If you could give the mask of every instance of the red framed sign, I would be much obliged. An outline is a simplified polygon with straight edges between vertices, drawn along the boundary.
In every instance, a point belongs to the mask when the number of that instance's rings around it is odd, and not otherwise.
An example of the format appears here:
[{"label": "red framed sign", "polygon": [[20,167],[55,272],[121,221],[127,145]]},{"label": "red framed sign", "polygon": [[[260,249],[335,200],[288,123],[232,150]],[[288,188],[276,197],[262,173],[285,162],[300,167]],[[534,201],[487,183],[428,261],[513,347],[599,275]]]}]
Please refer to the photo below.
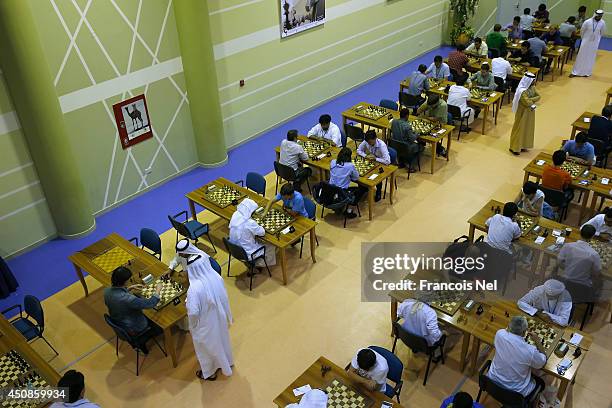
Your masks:
[{"label": "red framed sign", "polygon": [[120,140],[123,149],[125,149],[153,137],[145,96],[144,94],[123,101],[113,105],[113,109]]}]

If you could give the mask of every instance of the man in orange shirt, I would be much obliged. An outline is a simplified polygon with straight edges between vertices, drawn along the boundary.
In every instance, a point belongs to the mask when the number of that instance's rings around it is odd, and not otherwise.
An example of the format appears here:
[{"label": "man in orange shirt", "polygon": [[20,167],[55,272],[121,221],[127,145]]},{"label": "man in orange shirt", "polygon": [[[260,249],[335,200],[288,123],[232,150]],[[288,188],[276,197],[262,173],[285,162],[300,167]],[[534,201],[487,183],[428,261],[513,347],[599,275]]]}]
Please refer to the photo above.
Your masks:
[{"label": "man in orange shirt", "polygon": [[554,152],[552,159],[553,159],[553,166],[548,166],[543,170],[542,177],[542,186],[548,188],[562,191],[568,188],[572,180],[571,175],[566,171],[560,168],[566,159],[566,154],[562,149]]}]

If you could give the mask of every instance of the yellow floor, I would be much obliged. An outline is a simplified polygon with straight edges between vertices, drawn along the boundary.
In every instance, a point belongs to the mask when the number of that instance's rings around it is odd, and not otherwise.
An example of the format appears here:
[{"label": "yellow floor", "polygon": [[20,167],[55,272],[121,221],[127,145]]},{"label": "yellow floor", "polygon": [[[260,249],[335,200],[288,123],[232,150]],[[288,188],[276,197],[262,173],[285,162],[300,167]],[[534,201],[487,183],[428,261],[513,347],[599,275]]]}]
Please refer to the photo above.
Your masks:
[{"label": "yellow floor", "polygon": [[[299,260],[297,250],[289,251],[289,286],[280,285],[280,269],[273,269],[273,279],[259,276],[251,293],[242,281],[225,278],[235,321],[230,333],[236,362],[232,378],[219,377],[216,382],[201,382],[195,379],[196,362],[189,334],[177,333],[179,367],[173,370],[170,360],[154,349],[143,365],[140,378],[135,376],[135,354],[125,344],[117,359],[111,331],[103,321],[104,303],[99,285],[88,277],[91,296],[84,300],[81,284],[76,283],[45,301],[44,306],[48,324],[46,334],[61,354],[50,362],[59,370],[69,366],[85,373],[88,397],[104,407],[167,406],[246,407],[272,407],[272,399],[321,354],[343,366],[358,347],[375,344],[391,348],[392,340],[389,336],[389,303],[361,303],[360,298],[360,244],[365,241],[448,241],[467,232],[467,219],[490,198],[509,200],[515,197],[523,178],[522,168],[541,150],[555,149],[570,133],[570,124],[585,110],[599,112],[605,100],[605,92],[612,82],[612,53],[601,51],[592,77],[569,79],[567,66],[563,77],[550,83],[550,76],[537,86],[542,98],[537,111],[535,150],[515,158],[508,152],[509,136],[513,118],[509,104],[503,107],[496,127],[490,127],[486,135],[473,132],[452,143],[450,163],[438,159],[436,175],[425,173],[414,174],[408,182],[402,170],[395,204],[378,203],[372,223],[365,218],[349,221],[346,230],[332,213],[317,228],[320,244],[317,250],[318,263],[312,264],[309,257]],[[586,329],[595,336],[595,342],[564,402],[565,407],[609,407],[612,402],[609,367],[612,363],[612,325],[608,324],[609,309],[599,307]],[[422,387],[423,360],[410,358],[405,347],[399,346],[398,354],[406,364],[402,402],[407,407],[435,407],[464,380],[463,388],[475,396],[478,383],[458,371],[458,346],[452,350],[446,365],[435,368],[426,387]],[[174,231],[163,234],[164,261],[171,259]],[[211,220],[217,243],[227,232],[225,222]],[[53,355],[42,341],[33,345],[45,358]],[[430,169],[427,156],[422,163],[423,171]],[[486,399],[486,407],[499,406],[491,399]],[[269,174],[268,183],[273,191],[273,179]],[[227,255],[221,254],[218,261],[225,262]],[[481,129],[477,121],[473,129]],[[75,273],[69,267],[65,273]]]}]

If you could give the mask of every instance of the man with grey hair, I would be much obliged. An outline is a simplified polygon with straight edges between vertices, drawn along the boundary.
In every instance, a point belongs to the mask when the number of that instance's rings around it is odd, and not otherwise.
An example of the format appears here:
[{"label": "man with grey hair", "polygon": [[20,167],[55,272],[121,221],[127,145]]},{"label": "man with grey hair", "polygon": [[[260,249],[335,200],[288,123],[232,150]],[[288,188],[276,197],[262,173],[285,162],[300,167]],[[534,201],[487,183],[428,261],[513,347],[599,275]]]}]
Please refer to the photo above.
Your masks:
[{"label": "man with grey hair", "polygon": [[544,381],[536,376],[532,376],[531,369],[541,369],[546,363],[546,356],[541,345],[541,340],[537,335],[529,333],[534,345],[527,343],[525,337],[528,327],[527,319],[523,316],[513,316],[510,321],[507,329],[501,329],[497,331],[494,341],[495,353],[488,375],[491,379],[508,390],[517,392],[530,399],[539,388],[544,387]]}]

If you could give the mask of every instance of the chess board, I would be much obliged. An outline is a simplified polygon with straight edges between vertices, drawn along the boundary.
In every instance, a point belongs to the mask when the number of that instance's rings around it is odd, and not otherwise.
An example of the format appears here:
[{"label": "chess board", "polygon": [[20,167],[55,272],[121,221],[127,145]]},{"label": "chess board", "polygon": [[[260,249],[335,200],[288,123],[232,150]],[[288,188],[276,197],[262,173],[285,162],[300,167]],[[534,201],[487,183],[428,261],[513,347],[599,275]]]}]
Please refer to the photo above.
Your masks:
[{"label": "chess board", "polygon": [[376,167],[376,162],[364,158],[360,156],[356,156],[354,160],[353,161],[356,168],[361,178],[362,177],[364,176],[368,173],[375,167]]},{"label": "chess board", "polygon": [[[5,408],[32,408],[41,406],[45,406],[52,400],[49,398],[45,398],[41,399],[5,399],[0,403],[0,407]],[[20,383],[15,384],[13,388],[20,389],[50,389],[50,386],[45,379],[41,377],[38,373],[33,372],[23,377]]]},{"label": "chess board", "polygon": [[271,208],[268,212],[264,218],[262,218],[261,214],[263,211],[263,207],[258,208],[253,215],[253,219],[260,225],[263,226],[267,233],[274,235],[279,233],[295,220],[291,215],[282,210],[275,208]]},{"label": "chess board", "polygon": [[140,296],[145,298],[149,298],[153,296],[158,281],[162,283],[163,287],[160,293],[160,300],[154,308],[156,310],[160,310],[165,306],[173,302],[177,298],[181,296],[185,293],[187,289],[181,284],[175,281],[171,280],[157,280],[145,286],[140,292]]},{"label": "chess board", "polygon": [[359,104],[354,110],[356,115],[359,116],[374,120],[377,120],[385,116],[389,113],[386,108],[381,107],[373,105],[368,105],[364,106]]},{"label": "chess board", "polygon": [[422,119],[415,119],[410,122],[412,128],[417,134],[422,135],[428,135],[440,128],[440,124],[428,120]]},{"label": "chess board", "polygon": [[363,395],[357,390],[352,387],[345,384],[338,379],[335,379],[324,389],[328,396],[327,408],[368,408],[372,406],[373,402],[369,397]]},{"label": "chess board", "polygon": [[527,71],[527,67],[519,64],[513,64],[511,65],[512,69],[512,73],[515,74],[520,75],[524,75]]},{"label": "chess board", "polygon": [[612,244],[608,242],[596,241],[594,240],[589,243],[594,250],[599,254],[603,268],[606,268],[610,266],[612,262]]},{"label": "chess board", "polygon": [[537,225],[536,218],[523,213],[519,213],[515,215],[515,220],[518,224],[522,232],[522,236],[526,235]]},{"label": "chess board", "polygon": [[528,343],[533,345],[534,343],[528,335],[532,333],[538,336],[542,341],[541,345],[543,346],[545,355],[549,357],[556,347],[563,334],[563,329],[561,329],[529,316],[527,316],[528,328],[525,339]]},{"label": "chess board", "polygon": [[430,77],[429,79],[428,77],[429,86],[433,88],[434,87],[439,87],[443,80],[444,79],[434,78]]},{"label": "chess board", "polygon": [[479,88],[472,88],[471,90],[470,88],[471,97],[474,99],[481,99],[489,97],[490,93],[490,91],[481,89]]},{"label": "chess board", "polygon": [[18,352],[11,350],[0,357],[0,388],[6,388],[13,384],[17,380],[31,369],[31,366],[27,362]]},{"label": "chess board", "polygon": [[438,310],[451,316],[453,316],[465,301],[468,297],[466,293],[458,291],[435,291],[422,296],[421,300],[433,308]]},{"label": "chess board", "polygon": [[215,184],[211,184],[211,185],[207,187],[204,196],[205,199],[213,203],[219,207],[224,208],[230,205],[234,200],[238,200],[245,196],[245,194],[234,188],[230,186],[225,185],[221,186]]},{"label": "chess board", "polygon": [[475,64],[479,64],[481,62],[482,58],[483,57],[477,57],[472,55],[468,55],[468,63],[471,65]]},{"label": "chess board", "polygon": [[566,161],[561,165],[561,169],[562,169],[570,173],[571,176],[575,178],[580,176],[584,171],[584,166],[581,165],[573,162]]},{"label": "chess board", "polygon": [[123,249],[117,246],[116,246],[102,254],[94,258],[93,258],[92,262],[102,269],[104,271],[108,273],[112,273],[112,271],[118,267],[126,264],[136,258],[135,256],[129,253]]},{"label": "chess board", "polygon": [[298,140],[297,143],[300,144],[311,159],[316,157],[322,153],[322,152],[328,148],[326,144],[314,141],[308,140],[309,141]]}]

